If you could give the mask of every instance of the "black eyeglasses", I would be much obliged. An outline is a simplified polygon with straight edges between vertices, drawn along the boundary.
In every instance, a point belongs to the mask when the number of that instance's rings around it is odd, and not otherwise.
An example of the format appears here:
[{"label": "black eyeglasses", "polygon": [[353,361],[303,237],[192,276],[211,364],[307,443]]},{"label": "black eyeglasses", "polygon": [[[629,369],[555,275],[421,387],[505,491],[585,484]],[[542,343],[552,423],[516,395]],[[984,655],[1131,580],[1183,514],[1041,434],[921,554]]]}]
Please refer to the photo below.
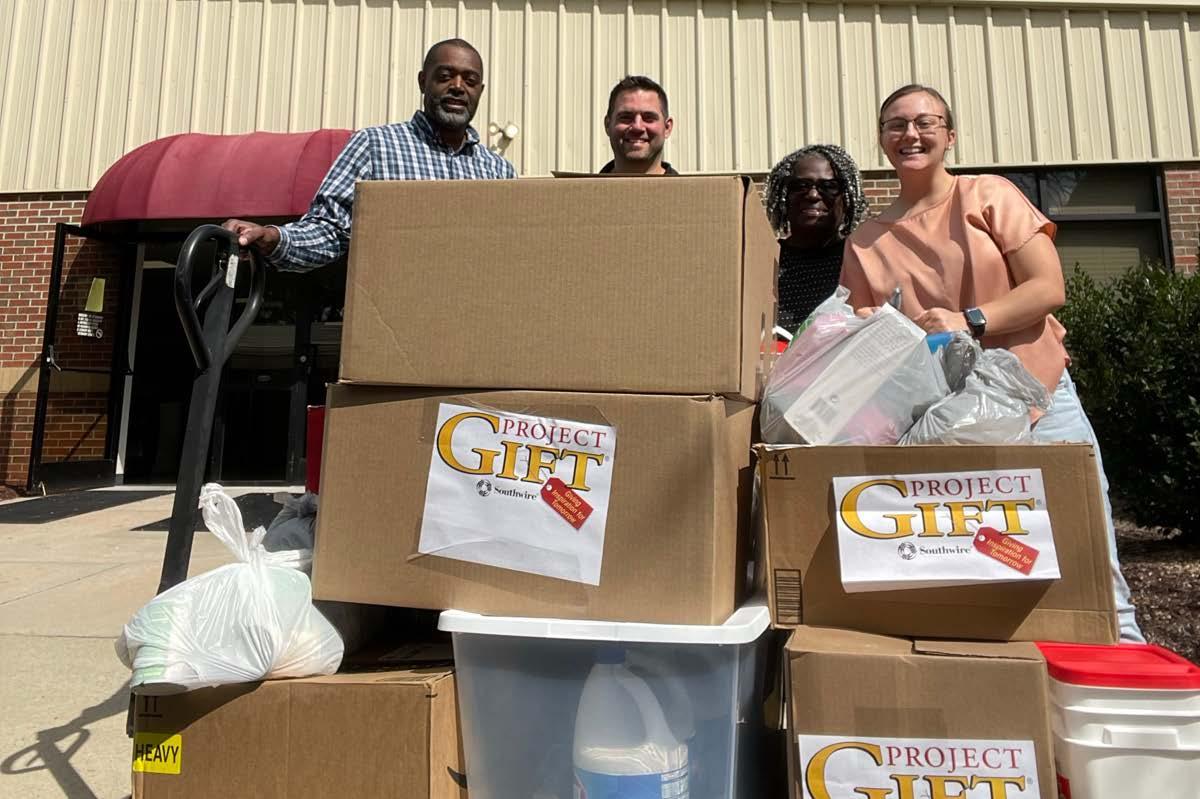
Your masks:
[{"label": "black eyeglasses", "polygon": [[829,198],[835,198],[843,194],[843,187],[841,181],[834,179],[825,179],[814,181],[809,179],[793,178],[787,182],[787,193],[806,195],[815,188],[822,197]]}]

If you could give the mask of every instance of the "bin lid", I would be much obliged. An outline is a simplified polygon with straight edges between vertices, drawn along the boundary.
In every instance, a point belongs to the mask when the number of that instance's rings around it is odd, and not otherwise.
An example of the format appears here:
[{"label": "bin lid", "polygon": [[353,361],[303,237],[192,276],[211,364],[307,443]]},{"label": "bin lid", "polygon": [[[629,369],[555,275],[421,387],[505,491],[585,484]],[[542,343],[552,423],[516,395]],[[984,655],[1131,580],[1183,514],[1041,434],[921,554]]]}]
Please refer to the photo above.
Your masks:
[{"label": "bin lid", "polygon": [[1141,689],[1183,689],[1200,690],[1200,667],[1171,651],[1161,647],[1147,644],[1091,645],[1039,642],[1038,647],[1046,658],[1049,675],[1060,682],[1090,686]]},{"label": "bin lid", "polygon": [[770,615],[763,598],[755,598],[736,610],[723,625],[684,625],[488,616],[455,610],[441,612],[438,626],[440,630],[458,633],[534,638],[644,643],[704,644],[711,645],[739,645],[755,641],[769,627]]}]

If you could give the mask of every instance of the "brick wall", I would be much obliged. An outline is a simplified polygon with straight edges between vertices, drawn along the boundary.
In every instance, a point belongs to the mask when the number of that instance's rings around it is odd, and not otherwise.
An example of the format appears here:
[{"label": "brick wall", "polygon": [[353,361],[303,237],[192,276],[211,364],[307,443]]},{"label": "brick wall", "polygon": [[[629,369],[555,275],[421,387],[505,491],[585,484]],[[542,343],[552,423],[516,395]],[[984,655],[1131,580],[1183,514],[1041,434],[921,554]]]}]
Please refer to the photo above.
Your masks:
[{"label": "brick wall", "polygon": [[1176,270],[1194,274],[1198,267],[1198,249],[1200,237],[1200,168],[1195,164],[1183,165],[1167,165],[1164,170],[1166,200],[1171,242]]},{"label": "brick wall", "polygon": [[[53,249],[55,222],[79,223],[87,194],[79,192],[0,195],[0,483],[23,486],[29,459],[41,348]],[[68,367],[109,368],[115,332],[120,253],[109,245],[69,237],[65,256],[56,347],[58,363]],[[107,423],[107,377],[72,373],[53,374],[42,459],[44,463],[103,458]],[[77,311],[82,311],[94,277],[106,278],[102,339],[78,337],[75,328]]]},{"label": "brick wall", "polygon": [[875,215],[879,213],[898,197],[900,185],[893,171],[865,171],[863,175],[863,191],[869,205],[869,215]]}]

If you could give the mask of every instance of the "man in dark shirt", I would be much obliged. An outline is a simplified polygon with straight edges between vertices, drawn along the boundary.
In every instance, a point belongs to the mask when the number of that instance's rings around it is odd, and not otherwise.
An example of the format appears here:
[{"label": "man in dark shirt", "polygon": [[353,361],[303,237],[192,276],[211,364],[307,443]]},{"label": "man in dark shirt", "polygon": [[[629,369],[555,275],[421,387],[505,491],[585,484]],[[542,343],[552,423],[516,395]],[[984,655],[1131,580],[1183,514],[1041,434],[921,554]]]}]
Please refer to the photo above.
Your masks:
[{"label": "man in dark shirt", "polygon": [[673,120],[669,115],[667,94],[659,84],[648,77],[635,75],[625,77],[613,87],[603,122],[615,158],[599,170],[601,174],[626,175],[678,175],[677,171],[668,163],[662,160],[664,146],[673,129]]}]

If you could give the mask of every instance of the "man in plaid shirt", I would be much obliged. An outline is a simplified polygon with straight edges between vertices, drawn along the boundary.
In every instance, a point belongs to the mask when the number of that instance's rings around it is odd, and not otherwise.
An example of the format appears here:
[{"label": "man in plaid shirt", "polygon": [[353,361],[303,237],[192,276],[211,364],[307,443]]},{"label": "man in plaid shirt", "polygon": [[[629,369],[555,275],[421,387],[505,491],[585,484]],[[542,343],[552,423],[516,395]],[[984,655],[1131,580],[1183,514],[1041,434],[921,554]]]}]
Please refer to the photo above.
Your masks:
[{"label": "man in plaid shirt", "polygon": [[241,247],[252,247],[282,270],[305,271],[329,264],[346,254],[351,232],[355,182],[361,180],[515,179],[513,165],[487,149],[471,124],[484,88],[482,58],[475,48],[463,39],[450,39],[435,44],[427,53],[417,79],[423,95],[423,110],[416,112],[410,121],[357,130],[330,168],[305,215],[298,221],[278,227],[263,226],[237,219],[226,220],[224,228],[238,233]]}]

